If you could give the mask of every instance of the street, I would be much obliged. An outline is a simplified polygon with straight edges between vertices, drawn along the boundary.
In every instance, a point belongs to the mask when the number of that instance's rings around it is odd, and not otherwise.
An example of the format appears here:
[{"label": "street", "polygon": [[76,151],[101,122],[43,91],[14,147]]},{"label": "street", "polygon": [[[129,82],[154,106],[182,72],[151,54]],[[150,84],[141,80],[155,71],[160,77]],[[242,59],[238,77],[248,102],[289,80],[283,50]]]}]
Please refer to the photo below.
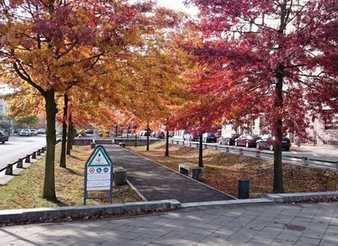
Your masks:
[{"label": "street", "polygon": [[[283,160],[284,160],[290,163],[299,165],[299,164],[308,166],[326,169],[336,169],[338,160],[338,148],[334,146],[310,146],[307,145],[299,147],[293,146],[292,147],[291,151],[283,151]],[[250,148],[231,146],[221,145],[217,143],[203,143],[204,146],[211,149],[215,149],[226,152],[237,154],[241,153],[245,156],[256,157],[257,153],[257,148]],[[172,138],[171,141],[172,144],[177,144],[197,148],[198,142],[189,141],[185,141],[178,139]],[[273,160],[273,152],[269,150],[260,150],[260,158],[269,160]]]},{"label": "street", "polygon": [[20,136],[10,136],[9,141],[4,144],[0,144],[0,169],[4,167],[8,164],[17,161],[18,159],[23,157],[44,146],[46,141],[44,136],[18,137]]}]

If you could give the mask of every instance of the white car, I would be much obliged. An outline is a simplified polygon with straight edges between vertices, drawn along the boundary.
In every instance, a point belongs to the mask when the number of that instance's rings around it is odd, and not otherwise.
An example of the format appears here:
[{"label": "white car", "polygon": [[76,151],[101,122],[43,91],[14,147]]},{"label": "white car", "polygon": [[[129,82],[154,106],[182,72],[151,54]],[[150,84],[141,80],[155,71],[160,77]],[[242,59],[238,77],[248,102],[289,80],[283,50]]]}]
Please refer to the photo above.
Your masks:
[{"label": "white car", "polygon": [[32,136],[32,133],[30,129],[22,129],[21,131],[20,129],[19,136]]}]

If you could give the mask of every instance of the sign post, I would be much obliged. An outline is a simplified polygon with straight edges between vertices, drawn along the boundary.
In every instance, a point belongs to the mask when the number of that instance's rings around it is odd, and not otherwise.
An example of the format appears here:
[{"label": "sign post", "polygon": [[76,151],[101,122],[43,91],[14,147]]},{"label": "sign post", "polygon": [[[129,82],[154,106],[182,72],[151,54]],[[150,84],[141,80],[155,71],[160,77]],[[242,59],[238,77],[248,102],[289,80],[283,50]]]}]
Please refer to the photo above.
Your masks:
[{"label": "sign post", "polygon": [[108,154],[103,146],[99,145],[94,150],[87,161],[85,165],[84,180],[84,205],[86,205],[86,201],[89,197],[88,196],[88,192],[93,191],[109,191],[108,198],[112,204],[112,192],[113,170],[113,164]]}]

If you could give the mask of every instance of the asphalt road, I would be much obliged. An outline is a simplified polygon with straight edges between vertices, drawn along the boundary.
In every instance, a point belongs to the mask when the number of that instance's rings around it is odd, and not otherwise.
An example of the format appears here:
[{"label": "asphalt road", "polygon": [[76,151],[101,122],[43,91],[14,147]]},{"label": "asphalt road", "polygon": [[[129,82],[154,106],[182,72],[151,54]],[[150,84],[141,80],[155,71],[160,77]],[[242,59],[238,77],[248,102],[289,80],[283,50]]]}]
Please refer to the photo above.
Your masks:
[{"label": "asphalt road", "polygon": [[25,156],[33,152],[44,146],[46,141],[45,136],[34,136],[28,137],[10,136],[9,141],[4,144],[0,144],[0,169],[10,163],[14,162],[20,158]]}]

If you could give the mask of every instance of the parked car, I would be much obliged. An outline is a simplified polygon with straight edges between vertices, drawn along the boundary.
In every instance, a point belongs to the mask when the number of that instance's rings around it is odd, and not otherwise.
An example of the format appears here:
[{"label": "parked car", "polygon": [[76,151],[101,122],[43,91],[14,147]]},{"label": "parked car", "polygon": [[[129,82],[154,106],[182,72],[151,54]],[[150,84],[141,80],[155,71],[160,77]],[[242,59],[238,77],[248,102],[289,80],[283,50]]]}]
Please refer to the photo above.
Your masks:
[{"label": "parked car", "polygon": [[[260,140],[259,138],[256,142],[256,148],[259,149],[268,149],[272,151],[274,150],[274,137],[273,137],[270,135],[265,135],[267,136],[262,136]],[[289,151],[291,146],[291,142],[289,138],[285,137],[283,137],[282,140],[281,145],[282,143],[282,150],[287,151]]]},{"label": "parked car", "polygon": [[161,131],[156,131],[152,133],[151,136],[157,138],[164,139],[165,137],[165,132]]},{"label": "parked car", "polygon": [[9,138],[9,137],[4,131],[0,130],[0,142],[3,144],[10,139]]},{"label": "parked car", "polygon": [[32,136],[36,136],[38,133],[36,129],[30,129],[31,133]]},{"label": "parked car", "polygon": [[194,133],[186,133],[183,135],[183,139],[189,141],[199,141],[199,137],[198,134]]},{"label": "parked car", "polygon": [[85,133],[86,136],[89,136],[94,135],[94,130],[92,129],[86,129],[84,133]]},{"label": "parked car", "polygon": [[19,136],[32,136],[31,130],[29,129],[21,129],[19,133]]},{"label": "parked car", "polygon": [[37,130],[37,134],[46,134],[46,129],[42,128],[41,128]]},{"label": "parked car", "polygon": [[247,134],[243,135],[242,135],[235,139],[235,146],[243,146],[248,148],[252,147],[255,148],[256,146],[256,141],[260,139],[260,137],[256,135],[252,135]]},{"label": "parked car", "polygon": [[235,140],[241,135],[239,134],[232,134],[231,136],[227,137],[220,137],[219,142],[219,144],[224,145],[235,145]]},{"label": "parked car", "polygon": [[213,133],[204,133],[202,137],[203,142],[208,143],[215,143],[217,142],[217,138],[215,134]]},{"label": "parked car", "polygon": [[152,132],[152,130],[150,129],[146,130],[148,129],[145,129],[139,132],[139,136],[151,136]]}]

